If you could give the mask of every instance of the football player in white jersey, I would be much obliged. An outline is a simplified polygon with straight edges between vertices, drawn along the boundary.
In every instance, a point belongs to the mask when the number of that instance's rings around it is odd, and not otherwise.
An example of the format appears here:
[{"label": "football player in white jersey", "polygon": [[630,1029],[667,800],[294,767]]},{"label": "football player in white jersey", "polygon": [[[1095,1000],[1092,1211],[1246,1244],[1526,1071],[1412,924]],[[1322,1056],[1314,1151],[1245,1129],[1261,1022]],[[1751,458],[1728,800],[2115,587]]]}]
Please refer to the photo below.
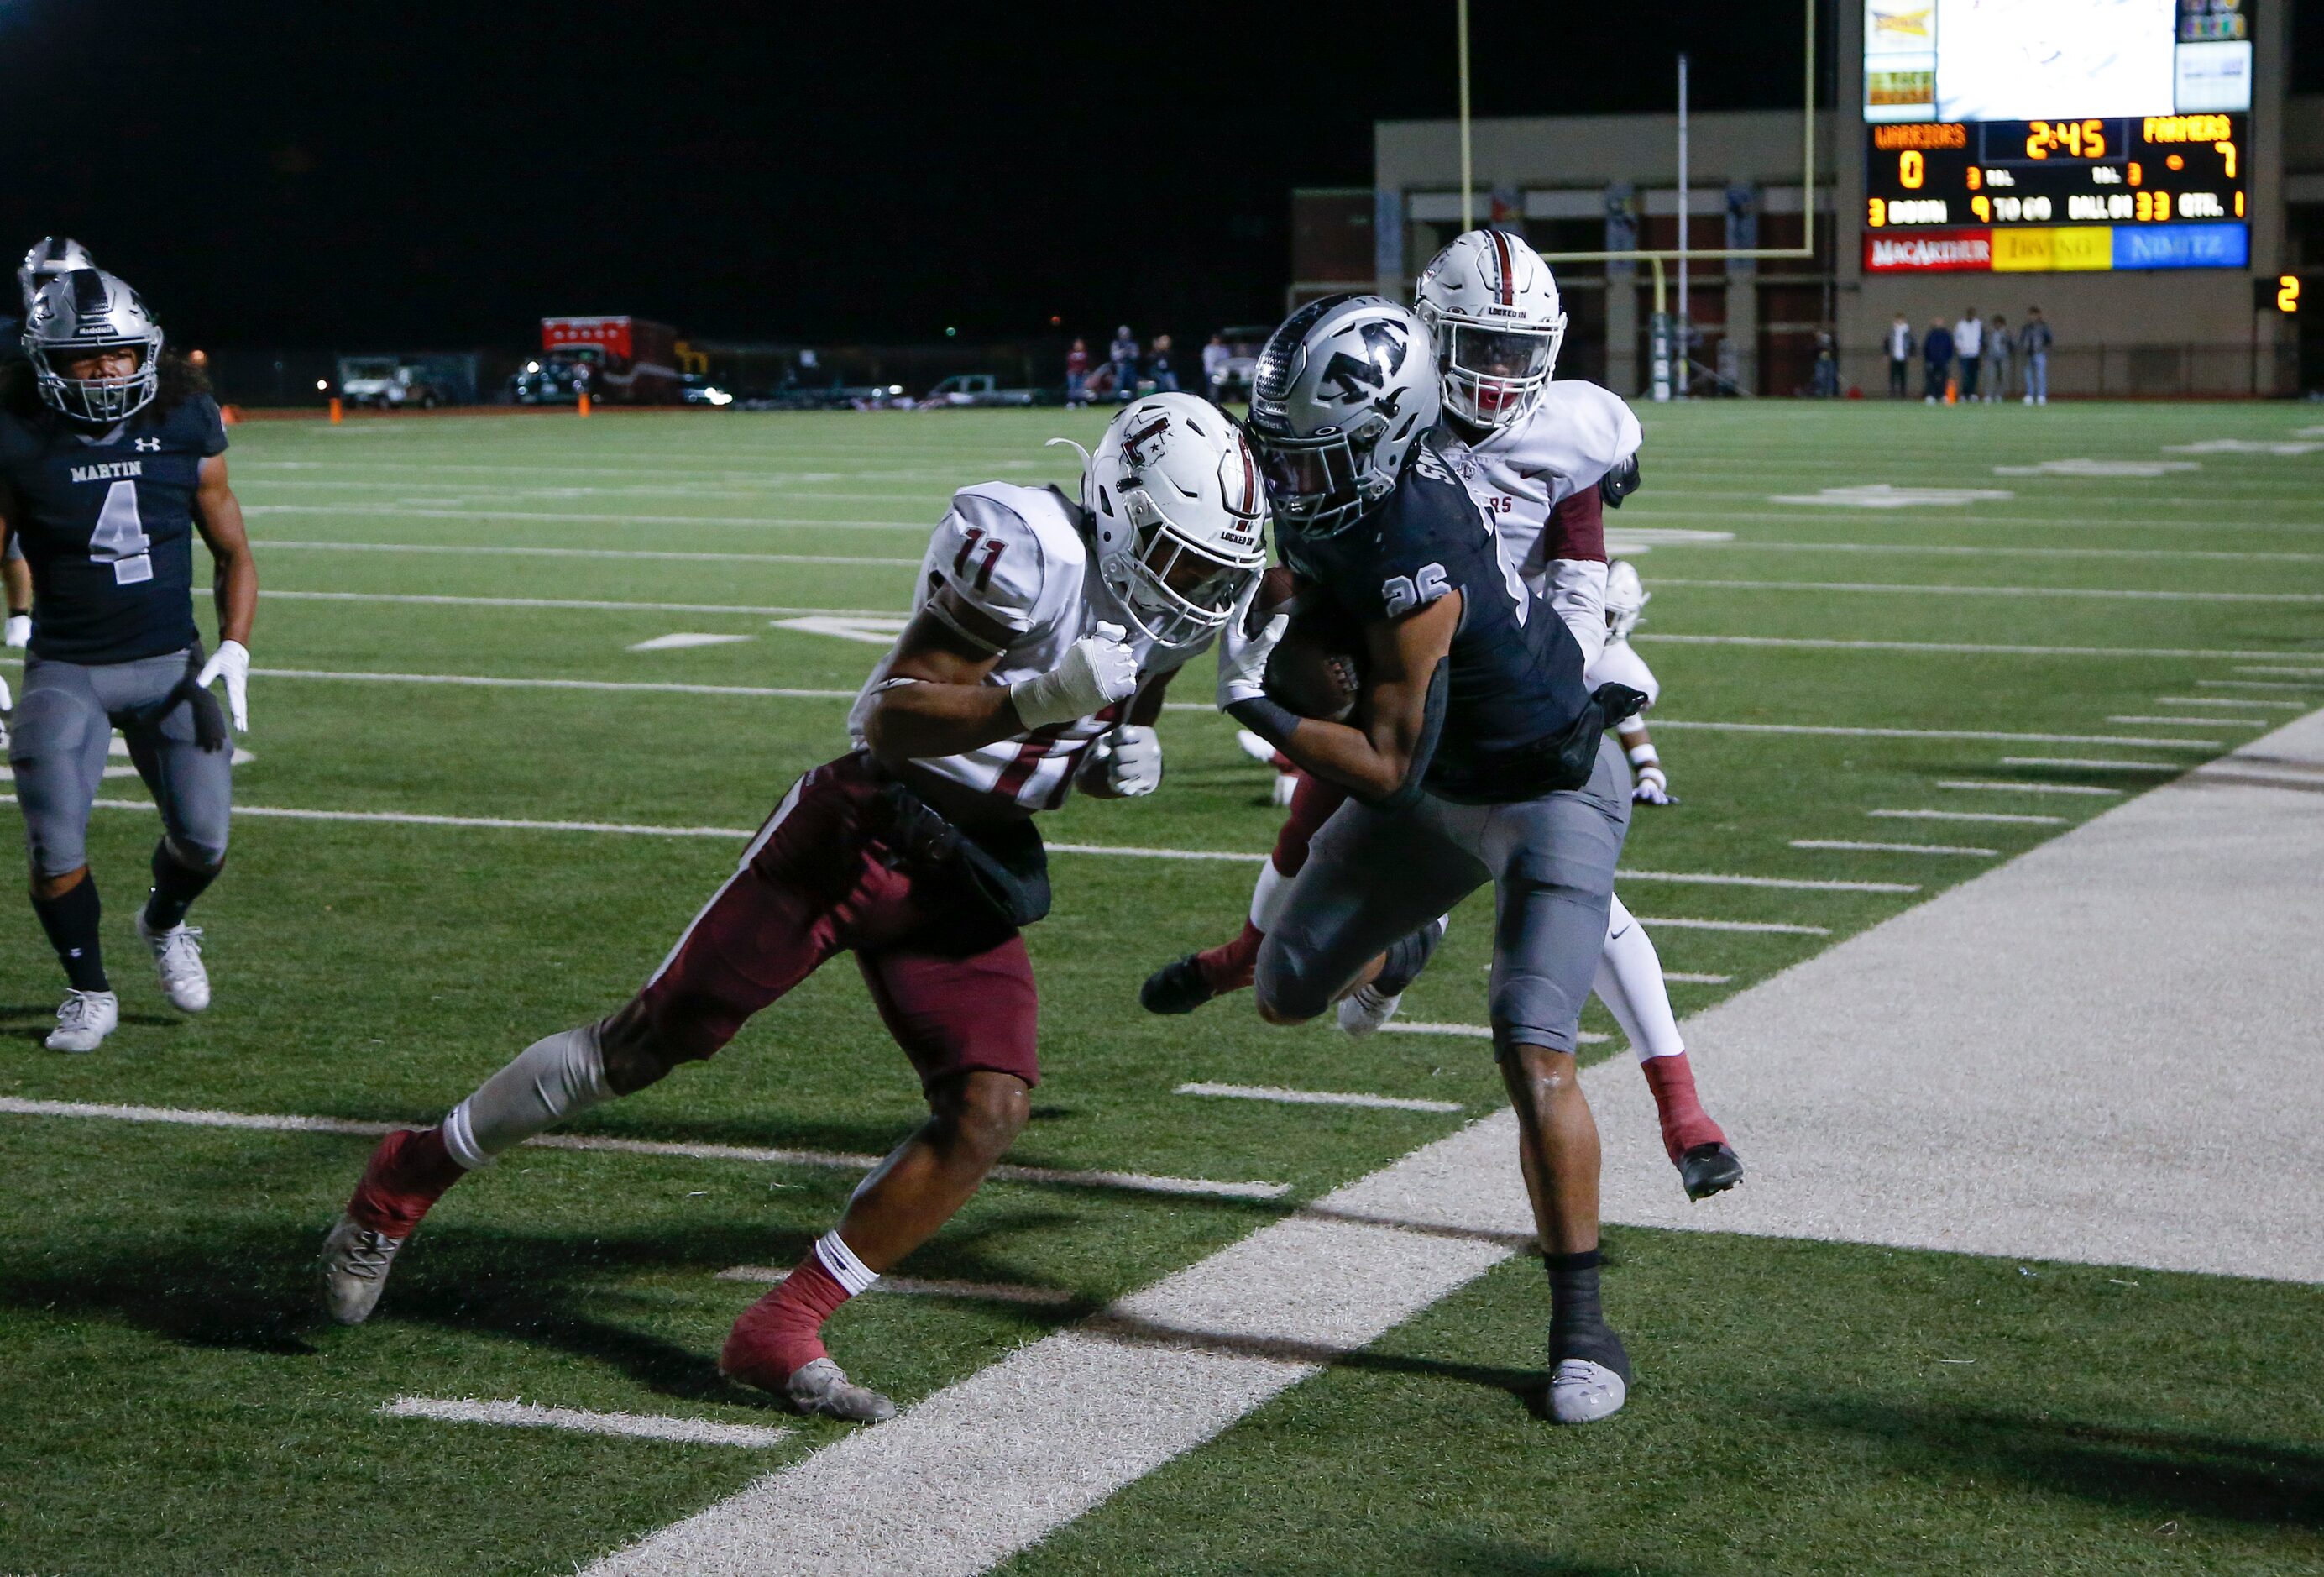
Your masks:
[{"label": "football player in white jersey", "polygon": [[744,1024],[838,952],[853,951],[885,1022],[918,1071],[932,1116],[864,1180],[835,1228],[736,1323],[719,1361],[723,1372],[811,1413],[872,1422],[893,1414],[889,1399],[847,1379],[820,1340],[826,1316],[934,1234],[973,1194],[1025,1123],[1037,1066],[1035,985],[1020,929],[1047,912],[1049,882],[1033,813],[1058,807],[1074,788],[1116,798],[1152,793],[1162,776],[1154,722],[1169,677],[1210,643],[1264,567],[1265,488],[1240,429],[1202,398],[1166,392],[1128,403],[1085,460],[1078,503],[1056,489],[990,483],[957,493],[924,558],[911,621],[865,686],[849,719],[854,750],[800,778],[641,991],[610,1017],[540,1039],[428,1130],[397,1131],[382,1143],[324,1250],[323,1297],[335,1319],[359,1323],[377,1304],[391,1261],[433,1203],[459,1177],[549,1127],[714,1054]]},{"label": "football player in white jersey", "polygon": [[[1503,556],[1571,628],[1588,662],[1587,685],[1616,681],[1655,694],[1627,673],[1629,663],[1643,669],[1625,641],[1609,647],[1609,586],[1602,512],[1638,487],[1642,429],[1624,401],[1606,389],[1580,380],[1551,381],[1566,322],[1549,267],[1522,238],[1488,228],[1461,235],[1432,261],[1416,283],[1416,310],[1433,336],[1445,416],[1438,447],[1499,533]],[[1701,1199],[1735,1186],[1743,1170],[1722,1130],[1702,1109],[1652,941],[1616,895],[1594,989],[1622,1027],[1655,1097],[1663,1140],[1690,1198]],[[1187,1012],[1213,996],[1250,984],[1259,946],[1306,856],[1308,841],[1345,797],[1335,787],[1302,775],[1273,856],[1262,866],[1245,928],[1234,941],[1164,965],[1145,982],[1140,1001],[1152,1012]],[[1388,1021],[1427,954],[1416,948],[1404,960],[1392,954],[1378,976],[1341,1000],[1337,1013],[1343,1030],[1369,1035]],[[1649,742],[1644,761],[1632,747],[1633,799],[1662,805],[1669,799]]]}]

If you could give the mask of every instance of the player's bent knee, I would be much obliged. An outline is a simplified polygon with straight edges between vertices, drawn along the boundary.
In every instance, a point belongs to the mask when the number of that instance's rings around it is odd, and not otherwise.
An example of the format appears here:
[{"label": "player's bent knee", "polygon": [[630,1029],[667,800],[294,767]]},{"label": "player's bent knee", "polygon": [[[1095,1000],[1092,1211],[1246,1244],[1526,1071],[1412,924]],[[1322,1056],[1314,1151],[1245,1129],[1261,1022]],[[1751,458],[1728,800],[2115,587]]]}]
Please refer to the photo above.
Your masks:
[{"label": "player's bent knee", "polygon": [[1331,1005],[1331,991],[1319,983],[1317,973],[1310,963],[1270,935],[1261,945],[1254,971],[1254,999],[1259,1015],[1268,1024],[1282,1026],[1300,1024],[1314,1018]]},{"label": "player's bent knee", "polygon": [[954,1138],[982,1156],[988,1166],[1008,1149],[1029,1120],[1029,1092],[1024,1082],[1013,1074],[978,1069],[948,1083],[931,1102],[937,1121],[951,1131]]},{"label": "player's bent knee", "polygon": [[626,1096],[657,1083],[682,1062],[707,1059],[716,1048],[688,1044],[683,1038],[674,1038],[664,1033],[656,1015],[643,1000],[639,998],[599,1024],[599,1046],[607,1085],[618,1095]]},{"label": "player's bent knee", "polygon": [[223,867],[227,853],[227,837],[225,829],[221,828],[213,833],[207,829],[183,835],[171,835],[165,839],[171,859],[187,870],[206,875],[214,875]]}]

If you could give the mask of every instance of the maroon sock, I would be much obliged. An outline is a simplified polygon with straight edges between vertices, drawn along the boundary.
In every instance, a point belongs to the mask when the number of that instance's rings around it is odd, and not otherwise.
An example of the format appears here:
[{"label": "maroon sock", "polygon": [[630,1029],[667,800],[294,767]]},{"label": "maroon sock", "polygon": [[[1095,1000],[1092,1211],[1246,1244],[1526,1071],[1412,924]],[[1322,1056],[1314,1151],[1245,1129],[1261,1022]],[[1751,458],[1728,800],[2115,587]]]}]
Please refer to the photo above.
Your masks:
[{"label": "maroon sock", "polygon": [[1686,1054],[1650,1057],[1642,1064],[1642,1070],[1656,1102],[1665,1148],[1674,1165],[1690,1149],[1705,1143],[1725,1143],[1725,1133],[1702,1108],[1697,1093],[1693,1074]]},{"label": "maroon sock", "polygon": [[1250,987],[1253,982],[1256,960],[1265,935],[1247,919],[1238,938],[1195,955],[1195,964],[1204,980],[1214,995]]},{"label": "maroon sock", "polygon": [[829,1356],[819,1333],[824,1322],[852,1296],[825,1267],[818,1254],[812,1249],[784,1281],[756,1302],[737,1320],[722,1351],[719,1369],[731,1378],[765,1389],[779,1390],[793,1373],[813,1361]]},{"label": "maroon sock", "polygon": [[399,1239],[409,1236],[435,1201],[465,1174],[465,1169],[448,1154],[438,1127],[423,1130],[398,1130],[388,1135],[378,1146],[347,1208],[347,1213],[361,1225]]}]

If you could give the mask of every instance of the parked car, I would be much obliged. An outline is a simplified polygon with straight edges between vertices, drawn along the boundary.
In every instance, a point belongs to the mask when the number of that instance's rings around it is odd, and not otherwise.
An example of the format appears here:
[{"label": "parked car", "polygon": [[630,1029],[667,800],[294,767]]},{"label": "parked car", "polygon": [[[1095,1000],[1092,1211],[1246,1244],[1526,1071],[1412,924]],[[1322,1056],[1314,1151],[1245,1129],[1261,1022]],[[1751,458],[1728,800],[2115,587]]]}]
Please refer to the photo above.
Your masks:
[{"label": "parked car", "polygon": [[432,409],[447,401],[446,395],[428,377],[424,370],[393,356],[352,356],[339,358],[337,392],[348,405],[385,410],[404,408]]},{"label": "parked car", "polygon": [[997,376],[990,374],[957,374],[943,380],[918,402],[921,407],[1027,407],[1037,403],[1036,392],[1030,389],[1006,389],[1000,387]]},{"label": "parked car", "polygon": [[1258,356],[1273,330],[1268,326],[1246,326],[1223,328],[1220,332],[1231,354],[1224,364],[1216,388],[1208,392],[1214,400],[1249,400],[1254,381]]},{"label": "parked car", "polygon": [[687,374],[683,376],[680,386],[680,401],[685,404],[723,408],[734,404],[735,395],[704,374]]}]

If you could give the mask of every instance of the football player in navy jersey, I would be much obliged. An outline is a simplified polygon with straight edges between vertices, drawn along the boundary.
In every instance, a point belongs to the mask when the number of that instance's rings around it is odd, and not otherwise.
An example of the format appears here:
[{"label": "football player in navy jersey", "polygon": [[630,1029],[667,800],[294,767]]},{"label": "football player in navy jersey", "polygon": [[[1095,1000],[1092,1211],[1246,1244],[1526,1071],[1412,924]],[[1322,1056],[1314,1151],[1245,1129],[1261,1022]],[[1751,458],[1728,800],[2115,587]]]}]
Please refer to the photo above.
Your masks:
[{"label": "football player in navy jersey", "polygon": [[[189,906],[217,875],[226,854],[232,742],[208,685],[223,678],[235,728],[246,728],[247,644],[258,588],[240,507],[227,482],[222,415],[192,368],[162,354],[163,334],[134,290],[112,274],[81,268],[49,280],[32,300],[22,339],[26,359],[0,374],[0,532],[22,545],[34,581],[33,631],[8,749],[32,861],[32,903],[64,967],[69,987],[47,1046],[71,1053],[94,1050],[118,1023],[118,1005],[101,961],[98,891],[86,862],[86,828],[115,727],[161,812],[164,831],[152,858],[152,889],[135,922],[168,997],[181,1011],[201,1012],[211,998],[197,932],[183,923]],[[208,549],[222,641],[206,659],[192,609],[192,540],[198,532]]]},{"label": "football player in navy jersey", "polygon": [[1619,685],[1590,689],[1575,636],[1504,557],[1495,530],[1434,444],[1441,395],[1428,331],[1408,309],[1378,296],[1334,296],[1304,307],[1276,331],[1259,357],[1250,414],[1286,564],[1321,591],[1351,628],[1364,673],[1352,724],[1299,717],[1265,693],[1264,665],[1286,620],[1231,622],[1221,641],[1219,705],[1302,768],[1352,793],[1320,832],[1259,953],[1255,984],[1262,1017],[1299,1023],[1433,945],[1439,916],[1489,881],[1499,900],[1489,1007],[1497,1057],[1519,1121],[1519,1157],[1551,1275],[1550,1411],[1560,1423],[1591,1423],[1620,1408],[1628,1392],[1629,1361],[1599,1305],[1598,1135],[1576,1074],[1577,1023],[1598,964],[1631,803],[1628,773],[1604,731],[1641,699]]},{"label": "football player in navy jersey", "polygon": [[[28,316],[37,291],[57,274],[96,266],[87,249],[70,237],[44,236],[28,250],[16,272],[22,311]],[[23,649],[30,640],[32,582],[20,541],[12,537],[0,552],[0,591],[5,591],[5,645],[11,649]],[[21,318],[0,318],[0,369],[23,359]],[[0,712],[11,705],[4,683],[0,683]],[[0,746],[5,744],[5,733],[0,733]]]}]

